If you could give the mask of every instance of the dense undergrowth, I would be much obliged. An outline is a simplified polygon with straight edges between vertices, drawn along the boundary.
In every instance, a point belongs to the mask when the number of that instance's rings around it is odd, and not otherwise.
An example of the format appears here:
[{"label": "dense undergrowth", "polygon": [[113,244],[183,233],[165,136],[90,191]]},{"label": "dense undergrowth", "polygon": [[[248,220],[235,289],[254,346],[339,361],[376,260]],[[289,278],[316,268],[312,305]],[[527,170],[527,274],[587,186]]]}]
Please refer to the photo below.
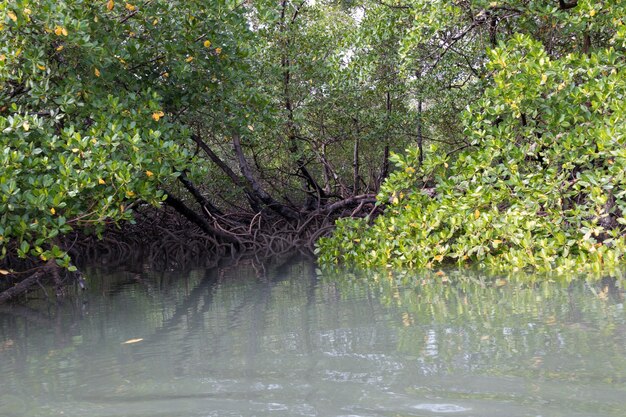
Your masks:
[{"label": "dense undergrowth", "polygon": [[478,103],[469,107],[463,118],[469,146],[455,157],[433,150],[421,167],[417,149],[409,149],[406,156],[395,156],[397,170],[384,185],[378,197],[380,204],[387,204],[386,214],[375,219],[346,219],[338,221],[335,235],[319,240],[318,249],[323,264],[344,263],[365,267],[384,266],[394,268],[438,268],[446,264],[479,266],[495,270],[578,271],[597,271],[620,267],[626,247],[624,232],[626,204],[626,101],[626,61],[622,36],[617,33],[607,47],[588,54],[572,53],[556,58],[548,56],[542,43],[528,36],[518,35],[491,51],[488,66],[493,72],[492,84]]}]

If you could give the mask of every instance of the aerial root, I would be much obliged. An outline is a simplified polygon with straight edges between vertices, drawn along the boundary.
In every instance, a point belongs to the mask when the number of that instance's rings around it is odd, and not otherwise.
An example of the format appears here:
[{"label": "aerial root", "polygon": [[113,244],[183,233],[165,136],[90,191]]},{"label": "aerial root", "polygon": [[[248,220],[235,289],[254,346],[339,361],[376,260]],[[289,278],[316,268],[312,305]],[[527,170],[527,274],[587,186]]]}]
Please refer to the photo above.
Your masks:
[{"label": "aerial root", "polygon": [[[370,217],[378,209],[373,204],[373,197],[368,196],[363,198],[353,198],[302,214],[297,221],[289,220],[270,212],[242,212],[221,215],[207,214],[206,218],[219,235],[210,235],[172,210],[147,209],[138,212],[134,224],[125,224],[121,227],[109,227],[101,237],[76,233],[64,236],[59,242],[61,247],[69,253],[75,266],[101,264],[110,267],[142,264],[148,264],[151,269],[160,270],[190,266],[212,265],[218,260],[225,257],[238,258],[252,255],[258,258],[278,257],[293,252],[312,252],[316,241],[333,230],[336,219],[344,217]],[[14,299],[33,287],[52,283],[58,296],[62,292],[61,287],[75,281],[81,273],[71,274],[63,271],[53,262],[42,262],[38,260],[23,260],[6,257],[0,265],[0,269],[24,272],[11,274],[0,289],[0,303]]]}]

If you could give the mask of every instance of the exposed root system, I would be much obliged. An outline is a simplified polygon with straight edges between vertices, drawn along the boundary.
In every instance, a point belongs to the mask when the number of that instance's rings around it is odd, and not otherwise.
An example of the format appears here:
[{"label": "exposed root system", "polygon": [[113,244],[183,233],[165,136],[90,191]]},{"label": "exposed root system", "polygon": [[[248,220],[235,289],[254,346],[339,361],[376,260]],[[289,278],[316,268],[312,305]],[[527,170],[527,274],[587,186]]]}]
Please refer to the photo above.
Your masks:
[{"label": "exposed root system", "polygon": [[[97,263],[112,266],[120,264],[137,263],[148,264],[151,268],[159,270],[183,267],[189,265],[213,265],[217,259],[254,256],[258,259],[275,257],[296,251],[312,251],[316,240],[332,231],[336,219],[343,217],[363,217],[374,214],[378,210],[374,205],[376,198],[372,195],[362,195],[339,201],[301,215],[295,220],[286,218],[268,210],[257,212],[242,212],[218,215],[206,212],[204,218],[209,227],[201,227],[176,211],[167,207],[160,209],[146,207],[137,209],[135,223],[109,227],[101,237],[77,233],[64,236],[61,245],[71,256],[74,263],[78,266]],[[77,282],[82,285],[81,272],[70,273],[57,267],[54,262],[44,262],[28,261],[7,257],[0,268],[6,271],[17,271],[4,276],[0,288],[0,303],[15,299],[32,288],[53,288],[56,295],[62,295],[64,285]]]}]

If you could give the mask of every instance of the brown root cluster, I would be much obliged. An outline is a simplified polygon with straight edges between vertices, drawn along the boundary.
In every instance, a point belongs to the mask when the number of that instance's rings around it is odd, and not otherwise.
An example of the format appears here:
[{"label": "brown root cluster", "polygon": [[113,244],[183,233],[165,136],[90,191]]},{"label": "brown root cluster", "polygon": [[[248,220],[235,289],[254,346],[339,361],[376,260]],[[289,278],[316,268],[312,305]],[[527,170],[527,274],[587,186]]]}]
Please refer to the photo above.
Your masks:
[{"label": "brown root cluster", "polygon": [[[111,226],[100,236],[76,233],[65,236],[58,242],[70,255],[75,265],[79,267],[96,264],[110,266],[142,263],[158,270],[181,268],[186,266],[214,265],[217,259],[227,258],[254,257],[258,259],[277,257],[295,251],[312,252],[316,241],[333,230],[336,219],[343,217],[358,217],[373,216],[379,209],[375,204],[375,195],[368,194],[346,198],[317,209],[299,213],[295,219],[288,219],[268,209],[254,213],[243,211],[219,215],[206,212],[203,225],[199,226],[176,210],[167,206],[158,209],[150,207],[139,207],[136,211],[135,222],[116,226]],[[0,269],[16,271],[2,277],[0,281],[0,304],[16,299],[33,288],[43,289],[46,296],[52,292],[57,296],[62,295],[67,284],[83,284],[81,272],[71,273],[57,266],[54,261],[24,260],[8,257],[1,262]]]},{"label": "brown root cluster", "polygon": [[134,224],[127,223],[119,227],[110,227],[101,238],[94,236],[81,236],[70,243],[72,257],[79,264],[98,262],[105,264],[131,259],[139,259],[157,269],[166,269],[212,262],[217,258],[246,256],[251,255],[261,258],[269,258],[296,251],[313,251],[316,241],[333,230],[336,219],[343,217],[364,217],[378,212],[373,195],[363,195],[339,201],[320,209],[301,214],[296,221],[287,219],[268,210],[257,212],[238,212],[219,215],[206,213],[207,224],[217,233],[208,233],[205,229],[190,221],[175,210],[167,207],[160,209],[146,208],[138,211]]}]

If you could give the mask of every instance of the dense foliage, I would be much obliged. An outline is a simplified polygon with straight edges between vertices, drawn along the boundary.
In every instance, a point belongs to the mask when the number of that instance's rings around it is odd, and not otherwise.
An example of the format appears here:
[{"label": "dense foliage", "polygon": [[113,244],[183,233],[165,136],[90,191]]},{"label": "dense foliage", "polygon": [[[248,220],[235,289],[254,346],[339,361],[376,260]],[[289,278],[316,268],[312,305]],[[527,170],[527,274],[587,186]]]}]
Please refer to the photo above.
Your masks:
[{"label": "dense foliage", "polygon": [[[393,266],[429,267],[473,261],[497,268],[598,268],[619,263],[626,243],[623,237],[624,180],[624,4],[620,1],[415,1],[400,2],[319,0],[315,2],[158,1],[17,0],[0,4],[0,164],[0,275],[9,276],[0,287],[11,287],[42,266],[73,268],[71,256],[86,235],[98,235],[134,218],[138,209],[167,207],[177,223],[159,225],[148,240],[170,239],[163,247],[188,247],[192,241],[216,254],[262,249],[272,253],[308,246],[330,230],[336,217],[366,218],[340,221],[336,235],[320,241],[321,261]],[[390,168],[390,153],[408,148],[405,156],[394,156],[398,169]],[[385,208],[386,214],[371,222]]]},{"label": "dense foliage", "polygon": [[[389,205],[386,213],[372,222],[368,219],[340,221],[334,236],[320,241],[321,258],[326,264],[339,261],[366,266],[410,267],[436,268],[449,263],[462,265],[471,263],[499,270],[532,268],[538,270],[597,270],[614,267],[621,262],[626,246],[624,235],[626,200],[625,160],[626,130],[625,118],[626,72],[624,6],[618,1],[599,5],[578,1],[578,7],[560,11],[562,35],[566,37],[575,30],[588,30],[577,50],[564,38],[561,49],[545,44],[540,35],[515,33],[488,52],[489,87],[478,101],[470,105],[462,117],[468,146],[458,154],[433,148],[424,164],[420,166],[416,149],[409,149],[406,156],[395,156],[398,169],[383,186],[378,200]],[[589,44],[590,29],[597,33],[594,43]]]},{"label": "dense foliage", "polygon": [[129,33],[119,22],[135,11],[120,5],[116,8],[92,2],[18,1],[3,3],[0,7],[3,22],[0,32],[0,118],[1,137],[0,174],[0,241],[3,257],[14,252],[21,257],[37,257],[43,260],[56,259],[59,264],[68,266],[69,258],[55,243],[56,238],[75,228],[87,228],[98,232],[106,223],[130,219],[130,207],[138,198],[156,205],[163,198],[158,183],[173,174],[172,166],[184,162],[184,155],[170,139],[179,132],[159,116],[164,114],[162,99],[147,81],[116,95],[136,74],[122,70],[143,58]]},{"label": "dense foliage", "polygon": [[233,33],[245,39],[246,21],[231,5],[215,3],[215,8],[207,8],[194,1],[147,2],[19,0],[0,4],[0,127],[3,131],[0,180],[0,235],[1,259],[10,261],[15,257],[44,261],[52,260],[61,266],[70,267],[68,252],[73,245],[61,239],[72,230],[100,234],[107,225],[133,219],[133,206],[147,203],[157,206],[167,197],[163,189],[192,164],[189,150],[190,124],[180,120],[191,103],[199,103],[195,111],[210,107],[219,115],[223,88],[234,92],[239,80],[237,74],[244,65],[231,65],[231,61],[247,53],[237,46]]},{"label": "dense foliage", "polygon": [[222,253],[263,248],[273,251],[310,244],[338,216],[368,210],[389,168],[389,151],[403,149],[415,134],[417,124],[399,66],[400,51],[387,45],[398,43],[399,31],[372,16],[359,13],[363,6],[330,1],[311,2],[153,1],[18,0],[0,3],[0,125],[3,130],[0,181],[0,275],[0,289],[13,286],[39,269],[60,266],[73,269],[71,255],[94,241],[81,239],[88,234],[100,235],[148,210],[146,206],[167,207],[179,214],[175,224],[151,224],[147,239],[169,239],[165,247],[191,246],[190,238],[201,242],[196,248]]}]

